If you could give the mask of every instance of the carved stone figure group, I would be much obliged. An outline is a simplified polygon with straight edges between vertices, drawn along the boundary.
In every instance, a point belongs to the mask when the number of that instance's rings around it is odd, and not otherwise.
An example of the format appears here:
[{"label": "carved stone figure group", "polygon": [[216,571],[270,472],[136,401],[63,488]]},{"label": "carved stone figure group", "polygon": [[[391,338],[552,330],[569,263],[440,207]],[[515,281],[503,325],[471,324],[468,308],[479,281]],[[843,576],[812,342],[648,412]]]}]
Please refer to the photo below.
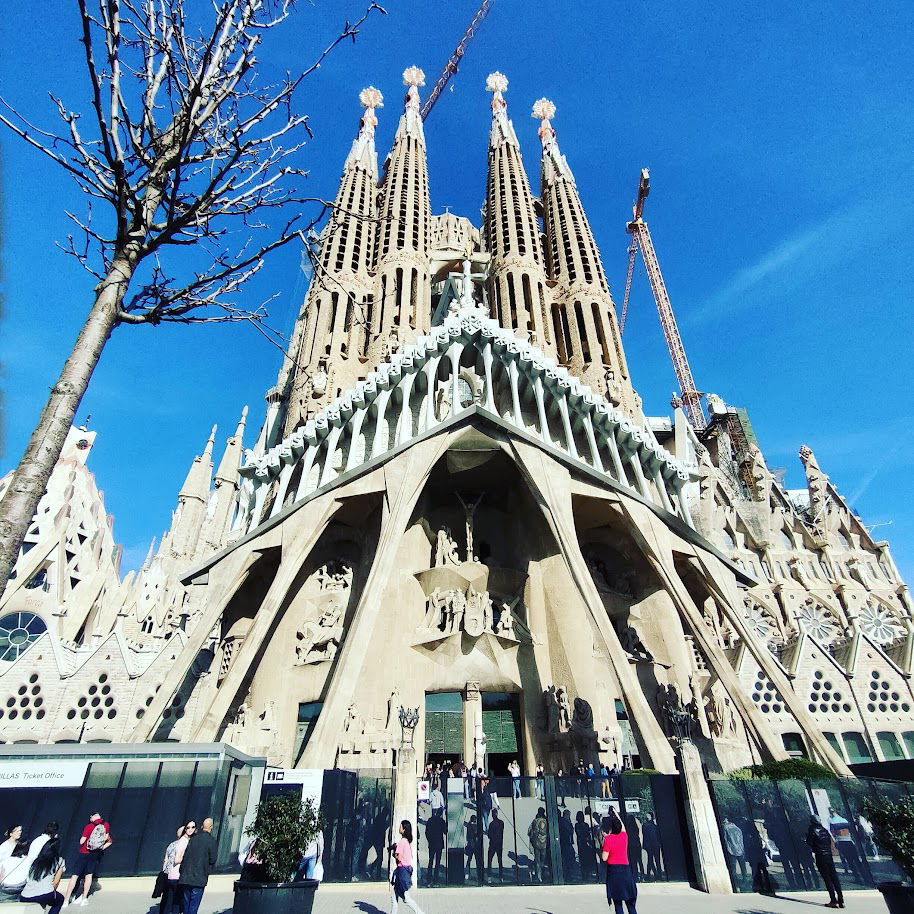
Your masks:
[{"label": "carved stone figure group", "polygon": [[466,593],[457,588],[442,591],[437,586],[428,597],[424,628],[432,631],[436,630],[449,634],[464,631],[475,637],[480,635],[485,631],[494,631],[495,626],[492,600],[487,590],[478,592],[471,585]]},{"label": "carved stone figure group", "polygon": [[698,710],[695,706],[694,697],[689,704],[684,704],[675,685],[671,684],[665,686],[661,684],[658,688],[656,701],[665,732],[668,737],[682,741],[691,739],[694,725],[698,724]]}]

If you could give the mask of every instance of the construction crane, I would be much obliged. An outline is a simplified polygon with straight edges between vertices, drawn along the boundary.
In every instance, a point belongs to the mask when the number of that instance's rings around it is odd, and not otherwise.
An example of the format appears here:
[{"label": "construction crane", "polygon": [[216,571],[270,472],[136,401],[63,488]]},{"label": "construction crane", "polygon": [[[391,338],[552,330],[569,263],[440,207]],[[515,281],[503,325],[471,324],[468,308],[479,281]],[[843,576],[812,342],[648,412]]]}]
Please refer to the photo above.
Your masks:
[{"label": "construction crane", "polygon": [[702,393],[697,390],[685,352],[672,307],[660,269],[647,224],[643,219],[644,203],[650,191],[649,169],[645,168],[641,172],[637,200],[633,207],[633,220],[627,224],[627,231],[632,235],[622,313],[620,325],[624,328],[637,249],[640,248],[659,314],[662,327],[680,390],[679,398],[689,422],[697,432],[706,428],[707,422],[701,404]]},{"label": "construction crane", "polygon": [[425,121],[443,91],[452,77],[457,71],[466,49],[467,44],[475,35],[478,28],[490,10],[493,0],[484,0],[463,36],[460,40],[437,80],[433,89],[420,111],[422,120]]}]

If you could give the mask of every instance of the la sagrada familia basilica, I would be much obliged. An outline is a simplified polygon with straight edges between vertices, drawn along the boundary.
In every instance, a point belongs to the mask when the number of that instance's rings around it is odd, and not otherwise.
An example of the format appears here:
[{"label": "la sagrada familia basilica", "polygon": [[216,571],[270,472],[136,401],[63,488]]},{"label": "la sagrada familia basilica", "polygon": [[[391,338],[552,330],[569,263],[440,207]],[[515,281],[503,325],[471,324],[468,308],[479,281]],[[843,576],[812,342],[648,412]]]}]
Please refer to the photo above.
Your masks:
[{"label": "la sagrada familia basilica", "polygon": [[874,541],[805,446],[799,450],[808,488],[788,492],[766,464],[745,412],[710,396],[708,428],[696,433],[679,408],[669,417],[646,416],[633,384],[603,266],[569,163],[559,150],[550,101],[535,102],[541,148],[539,197],[532,192],[505,99],[507,79],[492,73],[487,185],[480,227],[452,213],[432,216],[419,92],[424,75],[410,67],[404,109],[381,174],[374,145],[380,92],[363,90],[361,127],[346,160],[333,214],[323,231],[313,277],[257,439],[244,448],[245,413],[214,468],[214,435],[189,470],[168,532],[137,573],[118,579],[118,554],[100,494],[85,464],[95,433],[75,428],[34,521],[0,608],[0,731],[5,742],[225,741],[284,767],[388,768],[400,736],[397,709],[419,707],[416,745],[430,758],[473,758],[485,738],[491,771],[518,757],[527,775],[541,761],[549,772],[581,758],[674,771],[675,730],[686,721],[703,760],[712,772],[801,753],[844,773],[852,762],[914,756],[911,601],[885,542]]}]

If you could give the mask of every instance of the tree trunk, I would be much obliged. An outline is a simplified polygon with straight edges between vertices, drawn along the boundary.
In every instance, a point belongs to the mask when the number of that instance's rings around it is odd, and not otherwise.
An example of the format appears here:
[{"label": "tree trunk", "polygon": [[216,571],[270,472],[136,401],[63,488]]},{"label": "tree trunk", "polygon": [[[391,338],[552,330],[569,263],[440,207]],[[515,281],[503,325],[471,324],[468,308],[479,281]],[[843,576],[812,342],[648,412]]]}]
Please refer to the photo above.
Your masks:
[{"label": "tree trunk", "polygon": [[96,298],[74,346],[50,395],[22,458],[0,503],[0,597],[4,592],[17,559],[20,547],[61,452],[73,420],[110,333],[118,323],[117,315],[135,266],[129,259],[116,259],[107,276],[96,288]]}]

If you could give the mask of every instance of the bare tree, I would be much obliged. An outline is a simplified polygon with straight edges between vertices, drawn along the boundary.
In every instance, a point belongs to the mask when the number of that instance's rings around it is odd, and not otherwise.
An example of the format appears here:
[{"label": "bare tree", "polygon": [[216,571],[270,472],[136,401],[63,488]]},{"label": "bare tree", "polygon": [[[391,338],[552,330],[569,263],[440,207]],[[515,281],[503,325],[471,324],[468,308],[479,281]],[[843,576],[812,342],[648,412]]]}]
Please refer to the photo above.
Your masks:
[{"label": "bare tree", "polygon": [[[258,327],[266,315],[263,304],[247,310],[236,300],[240,288],[263,267],[265,255],[297,238],[302,240],[326,213],[327,201],[301,196],[296,188],[304,174],[293,161],[310,134],[307,115],[295,112],[298,89],[340,42],[353,40],[372,12],[386,12],[372,0],[359,19],[346,24],[310,67],[267,85],[258,79],[256,53],[264,37],[290,18],[294,0],[215,0],[210,4],[170,0],[78,0],[85,68],[91,95],[84,112],[70,110],[60,98],[50,95],[63,126],[55,131],[42,130],[0,97],[0,122],[70,174],[88,199],[85,216],[66,212],[77,228],[63,247],[96,278],[91,308],[0,505],[0,596],[5,588],[26,531],[59,456],[78,407],[111,332],[120,325],[251,321]],[[200,268],[181,267],[188,258],[174,257],[173,248],[196,245]],[[172,248],[171,263],[163,256]]]}]

